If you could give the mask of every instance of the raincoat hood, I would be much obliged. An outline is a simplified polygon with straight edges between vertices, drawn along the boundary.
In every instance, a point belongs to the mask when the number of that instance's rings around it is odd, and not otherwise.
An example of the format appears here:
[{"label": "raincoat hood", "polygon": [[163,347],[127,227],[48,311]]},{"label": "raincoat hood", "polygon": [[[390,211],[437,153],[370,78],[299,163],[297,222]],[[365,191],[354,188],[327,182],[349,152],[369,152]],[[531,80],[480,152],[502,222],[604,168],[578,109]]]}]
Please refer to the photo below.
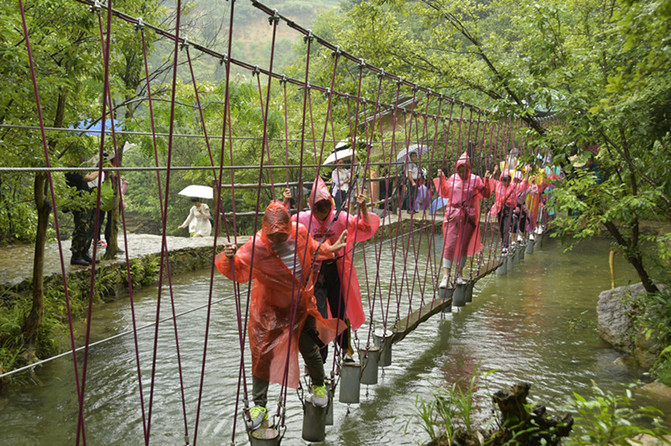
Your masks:
[{"label": "raincoat hood", "polygon": [[469,156],[468,156],[467,152],[464,152],[460,157],[457,162],[455,168],[455,172],[459,173],[458,172],[458,168],[461,166],[465,166],[467,170],[467,177],[470,175],[472,170]]},{"label": "raincoat hood", "polygon": [[268,206],[265,211],[262,223],[262,235],[264,239],[269,234],[284,233],[290,235],[291,233],[291,228],[290,215],[282,202],[276,201],[272,201]]},{"label": "raincoat hood", "polygon": [[328,188],[325,183],[321,177],[317,177],[314,182],[312,188],[308,201],[308,203],[311,209],[314,209],[314,205],[318,202],[324,200],[331,200],[331,195]]}]

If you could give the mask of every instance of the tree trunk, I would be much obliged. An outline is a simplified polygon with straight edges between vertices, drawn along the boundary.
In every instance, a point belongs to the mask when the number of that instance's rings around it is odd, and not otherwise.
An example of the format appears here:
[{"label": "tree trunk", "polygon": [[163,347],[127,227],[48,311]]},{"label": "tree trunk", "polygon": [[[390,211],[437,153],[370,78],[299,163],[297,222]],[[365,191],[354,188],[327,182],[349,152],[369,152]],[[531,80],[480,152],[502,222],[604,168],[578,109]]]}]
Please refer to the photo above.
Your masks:
[{"label": "tree trunk", "polygon": [[603,223],[604,225],[616,240],[618,244],[624,248],[624,255],[627,260],[636,270],[638,275],[641,280],[644,287],[650,293],[659,291],[655,284],[652,281],[643,264],[642,257],[638,251],[638,245],[632,248],[632,244],[627,241],[617,227],[613,222],[608,221]]},{"label": "tree trunk", "polygon": [[33,275],[32,302],[32,308],[24,323],[22,331],[27,342],[31,344],[35,344],[38,338],[39,329],[42,323],[44,316],[44,285],[43,276],[45,247],[49,217],[51,210],[51,204],[47,198],[48,185],[46,173],[38,173],[35,178],[34,185],[34,195],[38,216],[37,232],[36,237],[34,254]]},{"label": "tree trunk", "polygon": [[[34,254],[32,300],[32,308],[24,323],[22,330],[24,337],[28,343],[35,344],[38,339],[39,329],[44,318],[44,284],[43,277],[45,248],[49,218],[51,210],[51,201],[47,198],[49,188],[48,173],[41,172],[36,174],[34,185],[34,196],[38,217]],[[58,97],[56,111],[53,123],[54,127],[62,127],[66,105],[67,93],[61,92]],[[53,149],[54,140],[47,144]]]}]

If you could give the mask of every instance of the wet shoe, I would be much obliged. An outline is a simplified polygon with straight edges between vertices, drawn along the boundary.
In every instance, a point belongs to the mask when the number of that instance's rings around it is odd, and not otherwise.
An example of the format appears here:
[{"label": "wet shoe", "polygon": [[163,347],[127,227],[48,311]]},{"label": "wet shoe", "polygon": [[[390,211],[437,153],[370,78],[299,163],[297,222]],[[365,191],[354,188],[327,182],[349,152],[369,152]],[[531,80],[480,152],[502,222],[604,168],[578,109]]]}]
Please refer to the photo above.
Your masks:
[{"label": "wet shoe", "polygon": [[[92,258],[87,254],[85,255],[84,255],[81,257],[89,263],[89,264],[93,262]],[[97,257],[95,262],[97,265],[100,261]]]},{"label": "wet shoe", "polygon": [[249,410],[250,420],[246,420],[248,430],[252,431],[258,429],[262,424],[268,417],[268,413],[266,408],[262,406],[255,406]]},{"label": "wet shoe", "polygon": [[444,275],[439,285],[440,290],[441,289],[443,289],[447,288],[448,281],[448,277]]},{"label": "wet shoe", "polygon": [[72,265],[85,266],[89,266],[90,262],[85,259],[85,258],[81,256],[78,256],[74,257],[74,255],[71,259],[70,264]]},{"label": "wet shoe", "polygon": [[328,393],[325,385],[318,386],[312,385],[312,392],[311,399],[313,406],[323,408],[328,406]]}]

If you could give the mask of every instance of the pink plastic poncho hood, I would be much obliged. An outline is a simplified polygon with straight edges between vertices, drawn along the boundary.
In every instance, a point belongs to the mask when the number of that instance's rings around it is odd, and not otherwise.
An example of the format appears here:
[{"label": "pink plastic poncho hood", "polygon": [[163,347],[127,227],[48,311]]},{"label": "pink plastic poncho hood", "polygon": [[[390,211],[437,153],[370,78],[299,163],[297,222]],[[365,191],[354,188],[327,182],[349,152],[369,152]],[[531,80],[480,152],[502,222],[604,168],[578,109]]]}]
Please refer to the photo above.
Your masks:
[{"label": "pink plastic poncho hood", "polygon": [[[325,237],[327,241],[334,243],[344,230],[348,231],[346,247],[337,253],[338,259],[336,263],[339,275],[342,279],[341,289],[345,303],[345,312],[353,329],[358,329],[365,320],[365,316],[361,300],[360,289],[356,271],[352,262],[352,254],[354,243],[367,240],[373,236],[380,224],[380,218],[375,214],[369,213],[366,217],[354,216],[346,212],[338,214],[337,220],[333,223],[336,213],[332,207],[330,214],[324,220],[320,221],[310,212],[302,212],[297,215],[292,216],[292,220],[299,222],[308,228],[312,236],[318,241]],[[310,207],[321,200],[330,198],[327,187],[321,178],[316,178],[309,199]],[[333,309],[332,314],[337,311]]]}]

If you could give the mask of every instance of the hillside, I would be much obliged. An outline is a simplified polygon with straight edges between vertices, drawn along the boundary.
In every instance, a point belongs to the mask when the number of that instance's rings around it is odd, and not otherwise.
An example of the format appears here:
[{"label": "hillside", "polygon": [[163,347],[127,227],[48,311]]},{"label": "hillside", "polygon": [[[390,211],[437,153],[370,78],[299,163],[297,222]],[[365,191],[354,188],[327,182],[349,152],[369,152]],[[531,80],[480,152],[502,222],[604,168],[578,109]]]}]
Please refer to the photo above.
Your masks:
[{"label": "hillside", "polygon": [[[272,28],[269,24],[267,15],[253,6],[250,1],[237,1],[235,5],[235,11],[233,33],[233,57],[261,67],[267,67],[269,63]],[[186,25],[182,27],[182,33],[192,40],[206,45],[225,54],[228,46],[230,3],[219,0],[198,0],[189,4],[186,17]],[[263,3],[299,24],[307,28],[311,27],[319,11],[338,7],[341,0],[318,0],[307,2],[300,0],[265,0]],[[277,30],[274,66],[276,71],[281,71],[283,67],[295,57],[294,48],[300,41],[301,36],[281,21]],[[213,62],[211,58],[207,57],[195,62],[195,69],[199,80],[221,80],[224,75],[223,67]],[[161,57],[173,50],[171,45],[165,42],[158,46],[155,57]]]}]

